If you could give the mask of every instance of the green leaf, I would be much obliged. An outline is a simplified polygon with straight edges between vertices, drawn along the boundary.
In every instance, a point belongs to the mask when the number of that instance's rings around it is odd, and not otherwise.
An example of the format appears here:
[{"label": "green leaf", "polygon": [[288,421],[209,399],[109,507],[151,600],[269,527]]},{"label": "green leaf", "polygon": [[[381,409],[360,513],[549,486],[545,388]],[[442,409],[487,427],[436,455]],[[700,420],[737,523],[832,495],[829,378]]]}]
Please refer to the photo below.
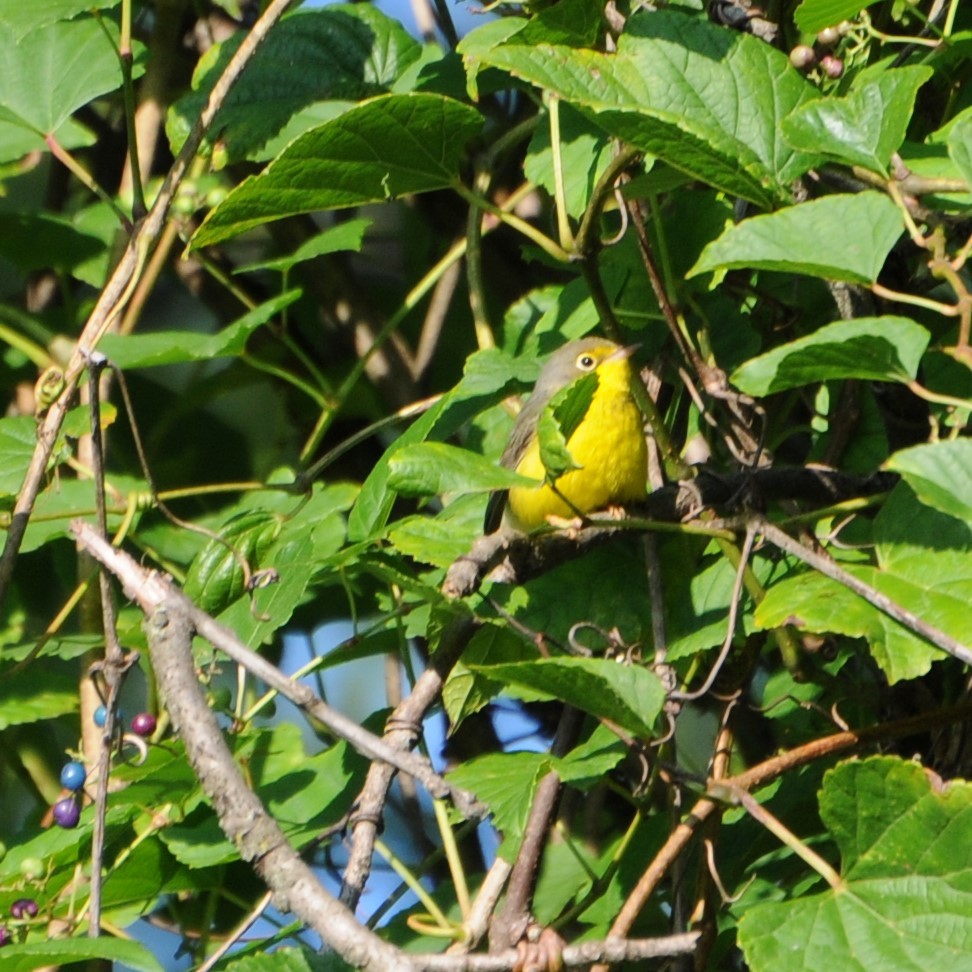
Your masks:
[{"label": "green leaf", "polygon": [[47,214],[5,213],[0,215],[0,254],[20,270],[27,272],[47,268],[52,268],[69,272],[80,264],[97,256],[104,252],[105,246],[101,240],[80,230],[70,220]]},{"label": "green leaf", "polygon": [[26,471],[37,445],[37,421],[29,416],[11,416],[0,418],[0,495],[15,496],[20,490]]},{"label": "green leaf", "polygon": [[470,666],[472,670],[493,680],[510,683],[560,699],[595,716],[608,719],[642,739],[652,739],[654,721],[660,713],[664,700],[664,690],[658,677],[646,668],[602,658],[565,658],[538,659],[522,663]]},{"label": "green leaf", "polygon": [[[894,489],[874,522],[877,566],[846,563],[840,565],[848,572],[959,641],[968,640],[968,605],[972,599],[972,527],[968,522],[949,517],[920,503],[905,485]],[[786,624],[814,632],[832,632],[866,639],[870,652],[891,683],[924,675],[945,654],[839,583],[812,571],[798,573],[770,586],[754,614],[759,627],[771,628]]]},{"label": "green leaf", "polygon": [[244,579],[241,561],[247,563],[250,569],[257,569],[263,556],[280,533],[281,522],[279,517],[266,510],[255,509],[236,515],[219,529],[219,539],[211,539],[196,556],[190,565],[184,584],[184,592],[202,610],[215,615],[244,592]]},{"label": "green leaf", "polygon": [[547,473],[548,481],[553,482],[567,472],[581,468],[572,457],[568,447],[570,439],[587,414],[598,387],[598,378],[596,371],[575,380],[553,395],[540,414],[537,424],[538,443],[541,461]]},{"label": "green leaf", "polygon": [[353,972],[352,968],[333,952],[322,954],[315,952],[308,948],[283,947],[269,953],[263,953],[262,942],[259,953],[234,960],[220,966],[222,972]]},{"label": "green leaf", "polygon": [[498,465],[492,460],[473,452],[440,442],[422,442],[403,446],[389,460],[389,487],[403,494],[413,496],[430,496],[449,492],[462,493],[490,491],[520,486],[531,487],[538,485],[538,481]]},{"label": "green leaf", "polygon": [[958,169],[968,188],[972,192],[972,110],[966,110],[950,127],[947,138],[947,147],[949,156]]},{"label": "green leaf", "polygon": [[[306,752],[299,727],[291,723],[282,723],[271,729],[254,730],[237,743],[236,758],[245,764],[257,792],[290,841],[299,848],[346,813],[363,778],[366,764],[342,742],[310,756]],[[208,805],[202,805],[181,823],[164,829],[161,836],[168,849],[180,862],[193,869],[208,867],[240,859],[236,848],[221,832],[215,814]]]},{"label": "green leaf", "polygon": [[0,28],[8,26],[17,38],[22,37],[31,32],[62,20],[67,20],[96,9],[107,9],[118,5],[121,0],[33,0],[28,5],[19,0],[0,0]]},{"label": "green leaf", "polygon": [[37,29],[18,37],[12,27],[0,24],[0,138],[10,126],[41,136],[37,148],[44,148],[43,136],[58,130],[76,110],[103,94],[113,91],[121,85],[123,75],[111,41],[118,44],[118,28],[109,20],[98,21],[90,17],[68,22],[60,22]]},{"label": "green leaf", "polygon": [[735,386],[750,395],[760,396],[817,382],[849,378],[905,383],[915,379],[920,362],[930,339],[930,334],[925,328],[906,318],[886,316],[836,322],[822,327],[812,334],[783,345],[745,363],[733,373],[730,379]]},{"label": "green leaf", "polygon": [[972,496],[968,485],[972,482],[972,440],[965,439],[954,440],[916,446],[897,452],[887,460],[884,467],[901,473],[922,502],[948,515],[967,522],[972,522]]},{"label": "green leaf", "polygon": [[3,950],[3,972],[33,972],[37,969],[49,966],[60,967],[79,962],[102,959],[111,962],[117,962],[137,972],[163,972],[163,967],[145,946],[136,941],[105,937],[95,939],[82,937],[58,940],[38,941],[21,944],[6,944]]},{"label": "green leaf", "polygon": [[147,334],[105,335],[98,347],[120,368],[135,369],[195,361],[203,362],[222,357],[237,357],[242,354],[251,335],[297,301],[302,295],[301,290],[290,290],[258,306],[215,334],[204,334],[193,331],[159,331]]},{"label": "green leaf", "polygon": [[862,10],[871,5],[863,0],[803,0],[794,13],[794,20],[801,31],[810,34],[815,34],[827,27],[834,26],[845,20],[854,18]]},{"label": "green leaf", "polygon": [[398,437],[375,465],[362,485],[361,490],[348,519],[348,538],[354,542],[367,539],[384,526],[398,495],[389,485],[391,458],[402,448],[413,443],[422,442],[428,437],[445,406],[445,398],[421,416]]},{"label": "green leaf", "polygon": [[235,631],[242,641],[253,648],[270,640],[278,629],[288,622],[297,606],[303,602],[318,572],[324,570],[329,558],[342,547],[346,534],[342,512],[352,498],[345,486],[317,486],[311,498],[303,503],[296,514],[282,518],[281,528],[273,542],[262,552],[258,566],[262,569],[273,572],[273,579],[247,596],[239,598],[219,615],[219,620]]},{"label": "green leaf", "polygon": [[31,666],[14,675],[6,673],[0,681],[0,731],[16,725],[23,725],[74,713],[78,707],[78,693],[77,678],[69,665],[61,665],[48,661],[42,665]]},{"label": "green leaf", "polygon": [[485,624],[475,633],[460,659],[450,672],[442,691],[442,702],[449,719],[450,731],[454,731],[469,716],[485,707],[491,699],[500,694],[504,687],[502,682],[489,678],[474,668],[493,664],[520,661],[527,657],[537,657],[535,650],[525,645],[523,639],[507,628],[492,624]]},{"label": "green leaf", "polygon": [[[388,532],[388,540],[400,552],[421,562],[445,568],[468,551],[474,536],[469,536],[466,532],[457,530],[455,524],[447,520],[425,516],[414,516],[397,520]],[[477,525],[479,534],[482,530],[482,517],[480,513]]]},{"label": "green leaf", "polygon": [[793,206],[771,214],[755,216],[731,226],[717,239],[706,246],[696,264],[687,272],[689,277],[719,269],[752,268],[805,274],[866,285],[875,281],[889,252],[903,231],[902,218],[894,203],[883,193],[867,191],[855,194],[830,196]]},{"label": "green leaf", "polygon": [[766,207],[790,197],[788,184],[814,164],[815,159],[793,151],[782,139],[779,123],[795,108],[819,95],[792,67],[785,55],[751,36],[725,30],[703,20],[674,11],[663,10],[631,16],[613,54],[543,42],[506,24],[501,31],[491,25],[471,32],[458,47],[471,71],[480,65],[497,67],[559,96],[586,111],[603,129],[702,181]]},{"label": "green leaf", "polygon": [[577,787],[585,788],[600,782],[608,772],[624,759],[628,749],[615,733],[602,724],[598,724],[587,741],[576,747],[566,756],[554,760],[554,767],[562,780]]},{"label": "green leaf", "polygon": [[433,94],[386,95],[366,101],[298,138],[259,175],[246,179],[212,210],[191,241],[192,248],[210,245],[267,222],[302,213],[348,207],[451,186],[458,181],[460,157],[466,142],[481,128],[482,119],[477,111],[459,102]]},{"label": "green leaf", "polygon": [[490,808],[493,824],[505,837],[500,853],[508,860],[515,859],[539,781],[552,768],[551,757],[542,753],[516,752],[492,754],[468,760],[448,773],[449,780],[458,787],[472,791]]},{"label": "green leaf", "polygon": [[818,154],[848,165],[859,165],[886,177],[891,155],[901,147],[913,112],[917,91],[933,74],[931,67],[915,66],[889,70],[883,64],[857,77],[850,93],[844,98],[824,98],[802,105],[783,121],[783,133],[788,143],[799,151]]},{"label": "green leaf", "polygon": [[838,967],[843,972],[901,972],[938,967],[959,968],[972,964],[972,915],[967,904],[972,883],[972,868],[958,849],[972,841],[972,785],[956,779],[937,789],[920,765],[886,756],[841,764],[826,774],[820,797],[821,815],[841,851],[841,887],[783,902],[762,903],[748,908],[739,923],[739,941],[752,972],[815,972]]},{"label": "green leaf", "polygon": [[[353,102],[387,92],[400,74],[420,56],[420,46],[401,25],[370,5],[340,4],[323,9],[297,11],[281,20],[258,50],[229,96],[207,138],[210,149],[218,144],[217,165],[255,158],[267,141],[285,130],[292,140],[317,123],[306,118],[306,111],[325,101]],[[201,60],[192,79],[192,91],[177,102],[170,111],[166,126],[174,151],[178,151],[207,100],[212,88],[247,34],[241,31],[209,51]]]},{"label": "green leaf", "polygon": [[287,272],[300,263],[331,253],[345,251],[360,252],[365,234],[373,221],[368,218],[355,218],[327,228],[298,247],[292,254],[282,257],[250,264],[237,268],[233,273],[238,274],[268,269],[283,272]]}]

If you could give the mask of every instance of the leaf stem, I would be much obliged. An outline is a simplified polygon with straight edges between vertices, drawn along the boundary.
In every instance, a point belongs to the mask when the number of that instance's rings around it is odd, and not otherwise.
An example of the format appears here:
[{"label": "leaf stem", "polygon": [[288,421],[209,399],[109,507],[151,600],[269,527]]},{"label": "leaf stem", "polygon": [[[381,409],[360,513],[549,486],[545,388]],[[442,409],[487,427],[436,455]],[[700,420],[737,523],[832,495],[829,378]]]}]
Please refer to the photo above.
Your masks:
[{"label": "leaf stem", "polygon": [[473,206],[497,218],[529,239],[555,260],[561,263],[568,263],[571,259],[570,253],[530,224],[505,208],[496,205],[479,195],[460,182],[454,186],[456,192]]},{"label": "leaf stem", "polygon": [[52,132],[43,137],[52,155],[66,167],[73,175],[101,201],[109,206],[119,220],[126,233],[131,234],[133,230],[132,222],[128,215],[120,208],[113,198],[106,193],[68,150],[61,146],[56,137]]},{"label": "leaf stem", "polygon": [[559,96],[550,91],[546,95],[548,111],[555,196],[555,203],[559,242],[565,250],[573,249],[574,241],[568,217],[561,145],[560,115],[559,108],[560,101]]},{"label": "leaf stem", "polygon": [[720,790],[724,790],[731,802],[742,806],[754,819],[768,830],[825,879],[834,891],[841,891],[844,887],[844,881],[832,866],[800,839],[748,792],[741,787],[728,785],[721,782],[712,782],[707,789],[710,795],[718,796]]}]

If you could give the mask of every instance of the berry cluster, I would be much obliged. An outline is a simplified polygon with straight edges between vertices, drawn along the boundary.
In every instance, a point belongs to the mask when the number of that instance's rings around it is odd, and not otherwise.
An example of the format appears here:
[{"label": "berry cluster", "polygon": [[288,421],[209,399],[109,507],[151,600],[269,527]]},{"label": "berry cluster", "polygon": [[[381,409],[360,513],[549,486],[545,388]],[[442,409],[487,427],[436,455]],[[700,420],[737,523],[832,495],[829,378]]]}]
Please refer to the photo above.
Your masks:
[{"label": "berry cluster", "polygon": [[850,22],[844,21],[838,25],[825,28],[817,34],[814,46],[807,44],[798,44],[790,52],[790,60],[794,67],[801,71],[807,72],[819,64],[820,70],[827,77],[834,80],[841,78],[844,71],[844,63],[840,58],[831,52],[839,43],[842,37],[852,29]]},{"label": "berry cluster", "polygon": [[[80,801],[78,795],[86,782],[86,769],[80,762],[73,760],[63,766],[60,776],[60,781],[63,788],[70,792],[55,803],[52,809],[52,815],[55,823],[66,829],[74,828],[80,820]],[[144,739],[152,736],[157,728],[157,718],[149,712],[141,712],[134,717],[131,723],[131,731],[137,736]],[[94,710],[93,721],[97,727],[104,728],[107,722],[107,709],[103,705]],[[116,714],[116,723],[120,725],[124,723],[124,714],[119,710]]]},{"label": "berry cluster", "polygon": [[[9,908],[11,917],[18,921],[30,920],[38,915],[39,909],[37,902],[31,898],[21,898],[14,901]],[[0,948],[10,942],[12,938],[11,930],[5,925],[0,925]]]}]

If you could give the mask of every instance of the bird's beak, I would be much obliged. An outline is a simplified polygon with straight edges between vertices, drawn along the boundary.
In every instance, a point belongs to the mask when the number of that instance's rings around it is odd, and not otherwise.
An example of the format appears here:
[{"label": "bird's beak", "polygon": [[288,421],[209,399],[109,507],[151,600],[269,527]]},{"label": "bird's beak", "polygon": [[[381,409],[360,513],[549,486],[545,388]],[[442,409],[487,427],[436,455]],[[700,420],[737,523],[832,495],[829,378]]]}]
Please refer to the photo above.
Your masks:
[{"label": "bird's beak", "polygon": [[601,362],[605,363],[629,359],[641,346],[640,342],[626,346],[620,347]]}]

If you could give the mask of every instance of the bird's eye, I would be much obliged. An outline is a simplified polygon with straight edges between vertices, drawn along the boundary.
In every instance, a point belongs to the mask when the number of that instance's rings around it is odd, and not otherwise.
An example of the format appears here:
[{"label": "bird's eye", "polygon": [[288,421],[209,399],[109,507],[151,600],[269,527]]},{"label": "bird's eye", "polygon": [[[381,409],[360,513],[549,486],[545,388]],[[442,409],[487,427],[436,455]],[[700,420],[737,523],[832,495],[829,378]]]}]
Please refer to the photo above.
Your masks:
[{"label": "bird's eye", "polygon": [[595,357],[588,353],[582,353],[576,360],[576,364],[579,370],[587,372],[592,371],[595,367],[597,362]]}]

